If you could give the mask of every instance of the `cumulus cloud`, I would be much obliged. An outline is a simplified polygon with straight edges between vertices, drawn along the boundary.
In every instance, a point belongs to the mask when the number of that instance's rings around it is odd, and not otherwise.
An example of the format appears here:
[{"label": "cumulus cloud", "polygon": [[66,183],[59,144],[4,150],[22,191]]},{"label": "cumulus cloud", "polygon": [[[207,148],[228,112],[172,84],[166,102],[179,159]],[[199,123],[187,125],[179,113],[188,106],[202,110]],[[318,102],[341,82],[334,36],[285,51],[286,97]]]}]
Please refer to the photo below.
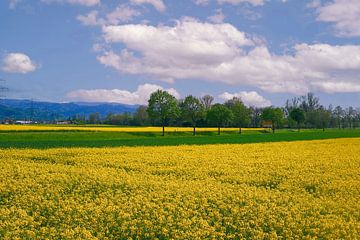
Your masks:
[{"label": "cumulus cloud", "polygon": [[143,105],[147,104],[149,98],[151,94],[159,89],[168,91],[171,94],[177,98],[180,98],[180,94],[173,88],[165,89],[159,85],[149,84],[138,85],[138,88],[132,92],[127,90],[117,89],[108,90],[108,89],[79,90],[68,92],[67,97],[70,99],[79,101],[92,102],[109,102],[127,104],[133,105],[136,104]]},{"label": "cumulus cloud", "polygon": [[215,14],[207,18],[212,22],[215,23],[223,23],[224,19],[225,19],[225,15],[223,14],[222,9],[217,9],[215,12]]},{"label": "cumulus cloud", "polygon": [[316,9],[317,17],[317,21],[328,22],[334,24],[335,34],[341,37],[360,37],[360,0],[334,0],[333,2],[323,5],[322,5],[320,1],[315,1],[311,2],[308,6]]},{"label": "cumulus cloud", "polygon": [[140,52],[146,58],[152,61],[156,64],[193,64],[197,65],[198,63],[203,64],[229,60],[243,51],[239,47],[253,45],[252,40],[246,37],[245,33],[239,31],[230,24],[218,24],[202,23],[189,19],[178,21],[175,26],[160,26],[156,27],[142,24],[134,25],[107,26],[103,28],[104,37],[107,42],[114,43],[121,43],[126,44],[128,48]]},{"label": "cumulus cloud", "polygon": [[98,18],[98,11],[94,10],[85,15],[79,15],[77,16],[77,20],[79,20],[83,25],[87,26],[91,26],[102,25],[102,20],[101,22]]},{"label": "cumulus cloud", "polygon": [[31,72],[36,70],[38,66],[26,55],[22,53],[9,53],[4,57],[3,62],[2,70],[6,72],[15,73],[23,73],[23,74]]},{"label": "cumulus cloud", "polygon": [[131,3],[137,5],[145,4],[149,4],[151,5],[160,12],[164,12],[166,10],[166,6],[162,0],[130,0]]},{"label": "cumulus cloud", "polygon": [[139,11],[128,6],[123,4],[124,5],[119,5],[116,9],[108,13],[104,18],[98,17],[99,13],[97,10],[90,11],[88,14],[84,15],[78,15],[77,18],[83,25],[90,26],[96,26],[109,25],[113,24],[114,25],[131,21],[135,17],[141,15]]},{"label": "cumulus cloud", "polygon": [[102,2],[99,0],[41,0],[42,2],[50,4],[51,3],[68,3],[76,5],[89,6],[87,7],[98,5]]},{"label": "cumulus cloud", "polygon": [[199,5],[204,6],[208,5],[210,0],[193,0],[196,5]]},{"label": "cumulus cloud", "polygon": [[[159,80],[172,81],[179,79],[196,79],[221,83],[256,87],[268,92],[283,92],[301,94],[314,90],[329,91],[330,87],[336,87],[338,91],[349,91],[344,87],[332,83],[340,82],[350,85],[359,84],[360,64],[360,45],[333,46],[326,44],[298,44],[293,47],[292,54],[282,55],[272,54],[265,45],[258,43],[246,34],[240,31],[230,24],[215,24],[199,22],[193,19],[184,19],[171,26],[155,26],[140,24],[131,24],[116,26],[109,26],[103,27],[103,36],[108,45],[119,44],[125,46],[120,52],[109,49],[103,52],[97,59],[106,66],[114,68],[121,72],[132,74],[145,74]],[[352,92],[358,92],[358,88],[352,88]],[[325,82],[327,87],[321,87]]]},{"label": "cumulus cloud", "polygon": [[219,5],[220,4],[229,3],[227,4],[237,5],[243,3],[248,3],[254,6],[260,6],[264,5],[267,0],[218,0]]},{"label": "cumulus cloud", "polygon": [[138,11],[126,5],[120,5],[113,11],[108,14],[107,15],[107,23],[110,24],[117,24],[131,21],[134,17],[141,15],[142,14]]},{"label": "cumulus cloud", "polygon": [[218,96],[222,99],[225,100],[229,100],[235,97],[240,98],[243,102],[244,104],[248,106],[261,107],[267,107],[272,105],[270,101],[266,99],[255,91],[245,92],[247,91],[242,91],[238,93],[231,93],[225,92]]}]

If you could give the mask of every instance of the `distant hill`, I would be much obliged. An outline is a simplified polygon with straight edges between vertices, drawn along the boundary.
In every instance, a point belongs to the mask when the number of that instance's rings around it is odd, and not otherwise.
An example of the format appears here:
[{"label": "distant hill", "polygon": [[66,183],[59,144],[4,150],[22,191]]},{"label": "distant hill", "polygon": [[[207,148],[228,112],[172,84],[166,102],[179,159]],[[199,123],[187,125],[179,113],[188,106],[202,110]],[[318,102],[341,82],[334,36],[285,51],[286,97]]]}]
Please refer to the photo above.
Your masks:
[{"label": "distant hill", "polygon": [[119,114],[120,113],[133,113],[138,106],[136,105],[127,105],[115,103],[86,103],[78,102],[64,103],[42,102],[27,100],[23,100],[7,99],[0,102],[0,119],[28,120],[32,118],[34,120],[49,120],[47,121],[56,120],[65,120],[71,118],[76,115],[79,115],[87,117],[92,113],[99,113],[101,117],[105,117],[109,113]]}]

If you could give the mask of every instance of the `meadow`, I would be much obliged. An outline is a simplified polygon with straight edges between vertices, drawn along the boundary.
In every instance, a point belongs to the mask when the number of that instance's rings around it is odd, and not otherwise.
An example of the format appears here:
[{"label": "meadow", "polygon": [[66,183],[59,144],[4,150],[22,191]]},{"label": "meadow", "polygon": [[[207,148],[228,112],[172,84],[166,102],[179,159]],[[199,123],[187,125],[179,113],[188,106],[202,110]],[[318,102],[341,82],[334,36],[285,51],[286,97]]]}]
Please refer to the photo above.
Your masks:
[{"label": "meadow", "polygon": [[230,128],[217,137],[216,131],[199,131],[199,136],[192,136],[190,131],[168,132],[164,138],[160,132],[127,131],[45,130],[36,129],[8,130],[1,129],[0,134],[0,239],[274,239],[278,238],[289,239],[357,239],[360,234],[360,134],[359,130],[305,130],[301,132],[282,130],[272,134],[259,129],[249,129],[240,135]]},{"label": "meadow", "polygon": [[288,141],[310,140],[323,139],[346,138],[360,137],[360,129],[328,129],[324,132],[318,129],[307,129],[297,133],[297,130],[285,129],[278,130],[273,135],[269,129],[259,128],[242,128],[242,134],[238,134],[238,129],[234,128],[222,128],[221,136],[217,136],[217,128],[198,128],[196,137],[192,135],[192,128],[183,128],[167,127],[165,137],[161,136],[161,127],[134,127],[128,128],[120,127],[91,125],[89,126],[44,126],[0,125],[0,148],[36,148],[41,149],[59,147],[107,147],[130,146],[163,146],[186,145],[227,144],[235,144]]}]

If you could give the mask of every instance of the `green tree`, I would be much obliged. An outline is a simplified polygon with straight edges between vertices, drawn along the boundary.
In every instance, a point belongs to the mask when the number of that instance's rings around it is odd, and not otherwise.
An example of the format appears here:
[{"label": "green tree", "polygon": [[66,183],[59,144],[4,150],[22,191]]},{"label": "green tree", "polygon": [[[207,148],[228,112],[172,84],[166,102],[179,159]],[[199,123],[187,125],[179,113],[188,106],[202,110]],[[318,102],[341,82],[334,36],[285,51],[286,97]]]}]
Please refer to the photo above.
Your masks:
[{"label": "green tree", "polygon": [[133,115],[133,125],[141,126],[148,125],[149,123],[149,117],[147,111],[147,106],[139,106],[136,110],[134,114]]},{"label": "green tree", "polygon": [[191,95],[188,95],[180,105],[181,113],[183,118],[187,121],[191,122],[193,129],[193,134],[195,137],[196,133],[196,130],[197,122],[205,117],[205,108],[202,102],[197,98]]},{"label": "green tree", "polygon": [[290,118],[294,120],[297,124],[298,129],[299,133],[300,131],[301,122],[302,124],[305,120],[305,114],[303,110],[299,108],[293,108],[290,112]]},{"label": "green tree", "polygon": [[157,90],[156,92],[152,93],[148,102],[148,106],[147,111],[151,119],[159,121],[162,127],[162,136],[166,135],[165,134],[165,125],[167,125],[171,120],[175,118],[179,115],[179,111],[176,98],[167,92],[162,90]]},{"label": "green tree", "polygon": [[248,126],[249,125],[251,120],[250,113],[250,109],[246,107],[240,98],[234,97],[235,98],[229,100],[224,104],[232,111],[233,115],[233,122],[239,129],[239,134],[243,133],[242,132],[242,127]]},{"label": "green tree", "polygon": [[273,133],[275,133],[275,129],[280,127],[284,117],[284,114],[281,108],[268,107],[263,110],[261,117],[262,120],[271,121],[272,125],[272,129]]},{"label": "green tree", "polygon": [[210,109],[207,114],[207,118],[209,123],[214,126],[218,127],[218,135],[220,135],[220,128],[223,127],[224,127],[232,121],[233,115],[230,109],[229,109],[225,106],[221,104],[214,104]]},{"label": "green tree", "polygon": [[96,124],[100,123],[100,115],[97,111],[96,113],[91,113],[89,116],[89,123],[92,124]]}]

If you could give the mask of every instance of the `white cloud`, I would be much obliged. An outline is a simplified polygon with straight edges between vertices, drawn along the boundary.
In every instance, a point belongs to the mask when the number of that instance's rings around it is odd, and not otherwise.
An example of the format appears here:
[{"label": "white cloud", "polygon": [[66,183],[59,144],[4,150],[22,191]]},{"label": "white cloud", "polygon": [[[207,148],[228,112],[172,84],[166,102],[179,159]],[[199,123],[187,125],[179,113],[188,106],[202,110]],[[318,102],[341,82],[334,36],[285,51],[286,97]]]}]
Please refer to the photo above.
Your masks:
[{"label": "white cloud", "polygon": [[198,5],[205,6],[209,4],[210,0],[193,0],[196,5]]},{"label": "white cloud", "polygon": [[313,0],[307,4],[306,7],[309,8],[317,8],[321,6],[321,0]]},{"label": "white cloud", "polygon": [[146,4],[150,4],[156,9],[160,12],[164,12],[166,10],[166,6],[162,0],[130,0],[131,3],[137,5]]},{"label": "white cloud", "polygon": [[180,21],[174,26],[161,26],[157,27],[146,25],[132,25],[108,26],[103,28],[104,37],[107,42],[114,43],[124,43],[131,49],[140,52],[146,58],[157,64],[173,64],[177,65],[186,64],[204,64],[229,60],[242,52],[240,47],[252,45],[252,41],[230,24],[216,24],[202,23],[192,20],[187,20]]},{"label": "white cloud", "polygon": [[78,15],[77,18],[83,25],[90,26],[114,25],[116,25],[120,23],[125,23],[130,21],[135,17],[140,15],[142,14],[138,11],[128,6],[123,4],[124,5],[119,5],[116,9],[111,12],[107,14],[105,18],[99,18],[98,16],[99,12],[96,10],[91,11],[86,15]]},{"label": "white cloud", "polygon": [[34,71],[36,70],[38,66],[26,55],[22,53],[9,53],[4,57],[3,62],[2,70],[6,72],[17,73],[23,73],[23,74]]},{"label": "white cloud", "polygon": [[[264,44],[258,43],[230,24],[218,24],[204,23],[188,18],[177,22],[174,26],[153,26],[138,24],[133,24],[103,27],[104,39],[110,46],[119,43],[125,46],[122,51],[106,50],[98,57],[100,63],[128,74],[143,74],[148,75],[157,80],[172,81],[179,79],[196,79],[235,85],[256,87],[268,92],[284,92],[298,94],[303,94],[312,90],[328,91],[329,86],[333,86],[339,91],[351,90],[331,84],[338,82],[355,86],[359,84],[360,66],[360,45],[333,46],[326,44],[298,44],[293,47],[292,54],[284,55],[272,54]],[[320,87],[321,83],[327,83],[328,88]],[[352,92],[359,92],[358,88],[353,88]]]},{"label": "white cloud", "polygon": [[319,21],[333,23],[336,35],[343,37],[360,37],[360,0],[335,0],[329,4],[321,5],[319,1],[314,1],[308,6],[311,7],[316,8],[317,16],[317,20]]},{"label": "white cloud", "polygon": [[224,19],[225,19],[225,15],[223,14],[222,9],[217,9],[215,12],[215,14],[207,18],[212,22],[215,23],[223,23]]},{"label": "white cloud", "polygon": [[240,98],[243,102],[244,104],[248,106],[261,107],[267,107],[272,105],[270,101],[266,99],[262,96],[257,93],[258,92],[252,91],[248,92],[244,91],[242,91],[238,93],[231,93],[225,92],[218,96],[222,99],[225,100],[229,100],[235,97]]},{"label": "white cloud", "polygon": [[102,2],[99,0],[41,0],[42,2],[50,4],[51,3],[68,3],[76,5],[89,6],[87,7],[98,5]]},{"label": "white cloud", "polygon": [[138,11],[128,6],[124,5],[119,5],[115,10],[108,14],[107,15],[108,24],[117,24],[131,21],[134,17],[139,16],[141,13]]},{"label": "white cloud", "polygon": [[345,93],[360,92],[360,83],[340,82],[317,82],[313,84],[315,89],[316,89],[323,92],[330,93]]},{"label": "white cloud", "polygon": [[99,20],[97,16],[98,16],[98,11],[94,10],[85,15],[79,15],[77,16],[77,20],[79,20],[83,25],[90,26],[102,25],[102,21]]},{"label": "white cloud", "polygon": [[[126,104],[134,105],[135,104],[143,104],[141,105],[147,104],[148,99],[149,99],[151,94],[159,89],[164,90],[162,86],[151,84],[142,84],[144,85],[139,85],[137,89],[133,92],[127,90],[115,89],[109,90],[105,89],[83,90],[78,90],[67,93],[67,97],[73,100],[83,101],[90,102],[110,102]],[[180,98],[180,95],[175,89],[171,88],[165,90],[177,98]]]},{"label": "white cloud", "polygon": [[221,4],[228,3],[234,5],[236,5],[244,3],[248,3],[254,6],[260,6],[264,5],[267,0],[218,0],[218,3]]}]

